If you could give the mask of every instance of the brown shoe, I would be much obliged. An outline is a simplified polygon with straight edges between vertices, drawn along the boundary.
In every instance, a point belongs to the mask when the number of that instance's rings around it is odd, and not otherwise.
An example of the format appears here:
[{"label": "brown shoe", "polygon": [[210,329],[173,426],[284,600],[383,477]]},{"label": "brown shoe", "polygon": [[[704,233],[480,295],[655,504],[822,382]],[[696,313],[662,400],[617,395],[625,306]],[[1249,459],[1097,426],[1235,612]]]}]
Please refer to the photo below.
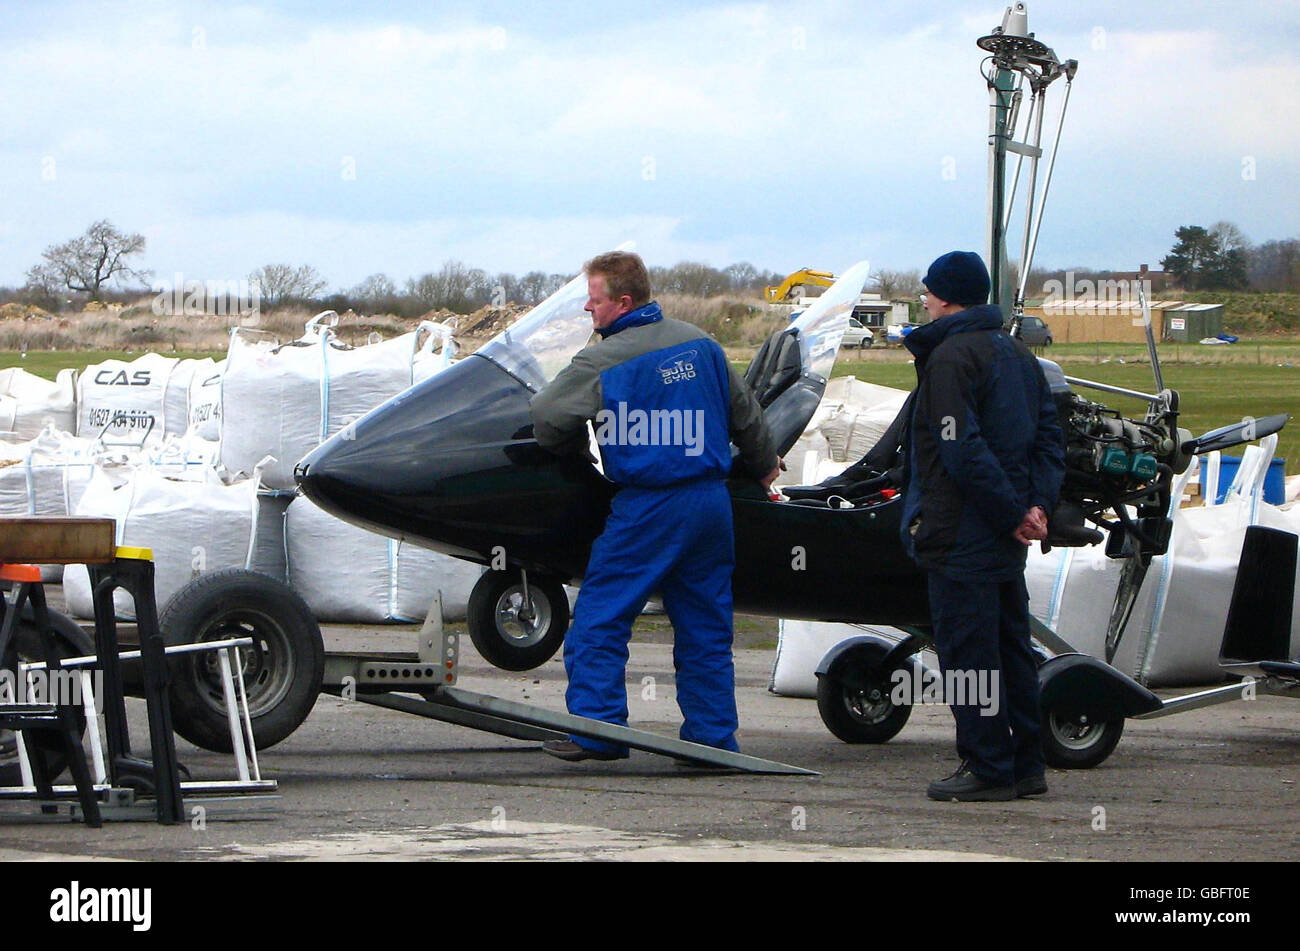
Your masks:
[{"label": "brown shoe", "polygon": [[573,762],[588,760],[595,760],[606,761],[624,759],[629,758],[629,753],[625,750],[621,752],[610,752],[587,749],[570,740],[553,740],[544,742],[542,746],[543,751],[562,760]]}]

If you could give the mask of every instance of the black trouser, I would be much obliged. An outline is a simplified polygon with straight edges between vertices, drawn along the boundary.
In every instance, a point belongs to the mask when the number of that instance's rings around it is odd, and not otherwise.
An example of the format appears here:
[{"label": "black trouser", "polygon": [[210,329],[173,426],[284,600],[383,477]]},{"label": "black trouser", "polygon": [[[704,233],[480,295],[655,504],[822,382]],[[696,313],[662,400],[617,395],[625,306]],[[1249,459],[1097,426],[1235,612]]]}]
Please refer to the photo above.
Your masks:
[{"label": "black trouser", "polygon": [[1040,740],[1038,657],[1031,647],[1029,633],[1028,595],[1023,573],[1006,582],[965,582],[930,569],[928,579],[934,638],[946,689],[945,697],[955,717],[958,753],[982,781],[1010,786],[1015,780],[1043,774],[1045,767]]}]

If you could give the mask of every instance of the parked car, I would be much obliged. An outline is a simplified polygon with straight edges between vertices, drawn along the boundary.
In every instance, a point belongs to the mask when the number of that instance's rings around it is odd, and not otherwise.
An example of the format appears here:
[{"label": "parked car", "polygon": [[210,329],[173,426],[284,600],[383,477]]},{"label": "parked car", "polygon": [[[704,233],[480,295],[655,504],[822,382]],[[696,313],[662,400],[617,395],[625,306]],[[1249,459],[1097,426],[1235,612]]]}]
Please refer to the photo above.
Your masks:
[{"label": "parked car", "polygon": [[1053,342],[1049,325],[1039,317],[1026,315],[1021,318],[1021,326],[1020,339],[1029,347],[1050,346]]},{"label": "parked car", "polygon": [[848,328],[845,332],[840,347],[857,347],[861,349],[870,348],[874,342],[874,333],[855,318],[850,317]]}]

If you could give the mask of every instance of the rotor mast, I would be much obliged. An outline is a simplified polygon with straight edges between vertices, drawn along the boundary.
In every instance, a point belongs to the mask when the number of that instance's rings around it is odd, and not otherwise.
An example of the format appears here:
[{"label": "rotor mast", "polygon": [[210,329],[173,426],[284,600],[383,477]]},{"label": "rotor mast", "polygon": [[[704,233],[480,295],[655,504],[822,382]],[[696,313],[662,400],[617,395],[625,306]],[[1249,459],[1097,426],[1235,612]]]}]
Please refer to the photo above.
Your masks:
[{"label": "rotor mast", "polygon": [[[990,92],[989,163],[987,211],[988,237],[987,257],[992,284],[991,300],[1012,317],[1013,331],[1018,334],[1027,283],[1059,143],[1072,81],[1078,65],[1073,59],[1061,64],[1053,51],[1028,31],[1026,3],[1018,2],[1007,8],[1001,25],[976,42],[979,47],[990,53],[982,70]],[[1048,87],[1059,77],[1066,76],[1066,90],[1041,195],[1038,191],[1038,164],[1043,155],[1041,136]],[[1012,285],[1007,247],[1007,232],[1023,165],[1028,161],[1028,177],[1018,285]],[[1024,142],[1015,139],[1025,85],[1030,89],[1029,109],[1024,124]],[[1006,186],[1008,153],[1017,154],[1016,172],[1009,193]]]}]

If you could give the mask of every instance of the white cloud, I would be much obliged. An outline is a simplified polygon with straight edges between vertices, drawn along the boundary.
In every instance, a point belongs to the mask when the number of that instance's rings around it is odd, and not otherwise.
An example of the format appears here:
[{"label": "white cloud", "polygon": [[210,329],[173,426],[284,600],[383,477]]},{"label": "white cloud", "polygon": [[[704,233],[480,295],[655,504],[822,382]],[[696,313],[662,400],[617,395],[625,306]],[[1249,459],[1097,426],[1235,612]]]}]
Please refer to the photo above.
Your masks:
[{"label": "white cloud", "polygon": [[[644,230],[666,260],[695,256],[721,265],[744,257],[763,267],[818,263],[812,255],[835,256],[831,241],[859,232],[891,236],[892,247],[868,249],[885,265],[909,266],[971,224],[948,221],[938,209],[983,206],[987,104],[974,39],[999,21],[998,7],[809,2],[647,7],[567,24],[443,17],[422,7],[292,15],[273,8],[210,4],[125,6],[108,18],[98,6],[70,6],[46,28],[10,29],[0,40],[8,87],[0,173],[13,234],[0,234],[0,283],[14,282],[48,242],[69,237],[100,216],[147,234],[153,267],[243,269],[242,259],[309,261],[340,283],[379,270],[401,275],[455,257],[493,270],[566,269],[596,246],[622,239],[619,222]],[[1116,2],[1088,9],[1031,3],[1031,27],[1062,56],[1081,60],[1055,190],[1076,231],[1108,219],[1094,198],[1144,203],[1144,213],[1162,223],[1192,211],[1172,185],[1197,180],[1223,190],[1246,154],[1272,173],[1239,199],[1239,224],[1260,241],[1290,233],[1299,137],[1300,62],[1283,37],[1296,31],[1295,11],[1276,6],[1269,15],[1283,24],[1265,35],[1254,19],[1236,23],[1216,5],[1183,6],[1177,24]],[[1055,224],[1050,209],[1040,254],[1053,257],[1100,242],[1127,256],[1123,228],[1083,242]],[[340,184],[342,157],[356,159],[357,182]],[[57,182],[39,179],[46,155],[57,161]],[[954,183],[939,177],[946,157],[960,170]],[[647,155],[655,160],[655,181],[643,179]]]}]

